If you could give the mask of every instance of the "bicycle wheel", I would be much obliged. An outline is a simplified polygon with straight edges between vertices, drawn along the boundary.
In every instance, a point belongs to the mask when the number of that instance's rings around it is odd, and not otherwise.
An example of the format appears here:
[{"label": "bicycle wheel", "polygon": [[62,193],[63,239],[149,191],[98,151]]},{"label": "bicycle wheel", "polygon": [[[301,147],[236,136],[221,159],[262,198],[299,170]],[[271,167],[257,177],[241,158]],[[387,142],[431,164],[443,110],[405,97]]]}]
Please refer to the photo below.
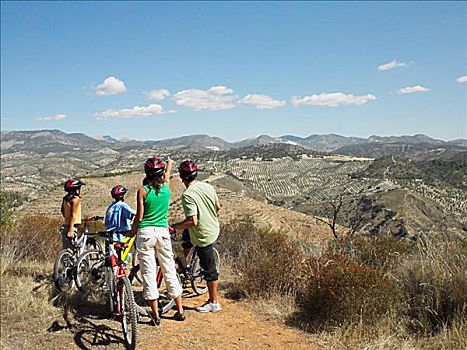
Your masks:
[{"label": "bicycle wheel", "polygon": [[127,348],[132,350],[136,348],[137,330],[137,315],[133,292],[128,278],[124,276],[119,282],[117,287],[120,301],[122,329],[127,346]]},{"label": "bicycle wheel", "polygon": [[70,249],[64,249],[59,252],[56,258],[54,264],[53,275],[53,279],[55,286],[59,291],[63,291],[67,290],[71,288],[73,284],[75,272],[74,257],[74,252]]},{"label": "bicycle wheel", "polygon": [[[194,292],[199,295],[205,294],[208,291],[207,282],[204,278],[203,271],[200,264],[199,256],[196,254],[191,263],[191,268],[190,268],[192,272],[191,285]],[[220,265],[220,257],[217,249],[213,248],[214,255],[216,268],[219,273]]]},{"label": "bicycle wheel", "polygon": [[76,283],[79,290],[84,293],[88,293],[92,291],[102,290],[105,280],[105,257],[100,251],[96,250],[90,250],[84,252],[78,259],[76,266]]},{"label": "bicycle wheel", "polygon": [[115,277],[113,269],[111,266],[106,266],[105,269],[105,274],[106,296],[106,301],[108,310],[110,315],[113,315],[115,311],[114,303],[115,291]]}]

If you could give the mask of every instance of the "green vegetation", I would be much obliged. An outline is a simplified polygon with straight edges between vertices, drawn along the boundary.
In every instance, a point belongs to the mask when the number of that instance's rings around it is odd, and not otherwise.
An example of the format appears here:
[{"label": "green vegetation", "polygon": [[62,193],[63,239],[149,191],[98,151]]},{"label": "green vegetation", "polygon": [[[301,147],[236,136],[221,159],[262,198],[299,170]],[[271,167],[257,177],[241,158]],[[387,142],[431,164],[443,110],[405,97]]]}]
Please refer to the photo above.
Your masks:
[{"label": "green vegetation", "polygon": [[11,222],[13,214],[13,209],[19,206],[26,200],[25,196],[17,192],[1,190],[0,193],[0,225],[5,225]]}]

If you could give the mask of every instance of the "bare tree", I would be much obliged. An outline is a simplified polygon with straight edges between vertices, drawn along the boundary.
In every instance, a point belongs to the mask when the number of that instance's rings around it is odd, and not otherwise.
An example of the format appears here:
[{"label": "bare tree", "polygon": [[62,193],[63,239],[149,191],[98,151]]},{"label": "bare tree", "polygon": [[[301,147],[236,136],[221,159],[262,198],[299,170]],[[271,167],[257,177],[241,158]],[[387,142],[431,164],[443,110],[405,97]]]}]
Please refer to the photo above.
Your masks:
[{"label": "bare tree", "polygon": [[338,216],[343,204],[343,200],[344,192],[340,192],[336,197],[335,199],[327,203],[331,208],[330,208],[332,213],[331,218],[321,219],[323,218],[317,217],[315,218],[320,222],[324,223],[329,226],[334,237],[336,239],[338,238],[337,229],[336,227],[337,223]]}]

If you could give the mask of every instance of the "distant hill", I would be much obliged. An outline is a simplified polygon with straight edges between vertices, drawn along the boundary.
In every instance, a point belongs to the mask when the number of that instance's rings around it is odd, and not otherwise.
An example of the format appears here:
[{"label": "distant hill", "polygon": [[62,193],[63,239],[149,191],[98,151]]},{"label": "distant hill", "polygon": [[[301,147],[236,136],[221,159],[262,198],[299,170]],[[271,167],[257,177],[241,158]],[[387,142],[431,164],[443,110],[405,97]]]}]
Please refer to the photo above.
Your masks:
[{"label": "distant hill", "polygon": [[1,131],[1,145],[2,153],[11,153],[21,151],[32,152],[40,154],[46,154],[50,152],[55,152],[78,151],[107,147],[112,144],[103,140],[97,140],[82,133],[66,133],[59,130],[41,130],[37,131]]},{"label": "distant hill", "polygon": [[413,140],[409,142],[372,142],[343,146],[333,151],[338,154],[360,157],[375,158],[391,155],[420,160],[447,159],[455,157],[459,154],[467,151],[467,147],[460,146],[448,142],[418,143]]},{"label": "distant hill", "polygon": [[251,146],[238,148],[233,148],[220,153],[218,158],[223,159],[231,159],[240,158],[253,159],[260,158],[263,160],[269,160],[286,157],[290,157],[294,159],[300,158],[304,155],[313,156],[317,156],[319,153],[296,145],[287,143],[266,143],[264,144],[256,144]]},{"label": "distant hill", "polygon": [[386,156],[375,160],[363,171],[353,175],[354,178],[369,178],[384,179],[409,180],[419,179],[430,185],[446,187],[450,186],[464,191],[467,190],[467,168],[465,159],[457,160],[450,159],[446,160],[439,159],[424,161],[416,161],[408,159],[391,156]]},{"label": "distant hill", "polygon": [[194,135],[184,136],[176,138],[167,139],[156,141],[144,141],[145,145],[169,149],[169,150],[178,149],[191,149],[197,151],[204,149],[217,150],[221,150],[228,149],[232,147],[230,143],[220,138],[202,134],[196,134]]},{"label": "distant hill", "polygon": [[285,135],[280,137],[280,139],[294,142],[299,145],[303,147],[317,151],[324,152],[332,152],[339,148],[348,145],[358,144],[367,142],[364,138],[351,137],[347,137],[339,135],[333,134],[328,134],[326,135],[311,135],[307,137],[303,138],[290,135]]},{"label": "distant hill", "polygon": [[170,139],[141,141],[133,140],[118,140],[108,135],[91,137],[81,133],[67,133],[57,130],[36,130],[32,131],[1,131],[1,148],[3,154],[12,153],[20,151],[42,154],[89,150],[98,150],[104,148],[108,148],[119,151],[132,149],[159,148],[171,151],[187,151],[191,152],[208,151],[222,151],[260,145],[277,144],[286,144],[293,145],[317,152],[329,152],[357,157],[376,158],[388,155],[393,155],[420,160],[463,158],[462,153],[467,151],[467,140],[461,139],[448,142],[434,139],[422,134],[410,136],[392,136],[386,137],[372,136],[368,138],[348,137],[334,134],[318,135],[314,134],[307,137],[301,137],[290,135],[275,137],[264,135],[231,143],[220,138],[203,134],[189,135]]}]

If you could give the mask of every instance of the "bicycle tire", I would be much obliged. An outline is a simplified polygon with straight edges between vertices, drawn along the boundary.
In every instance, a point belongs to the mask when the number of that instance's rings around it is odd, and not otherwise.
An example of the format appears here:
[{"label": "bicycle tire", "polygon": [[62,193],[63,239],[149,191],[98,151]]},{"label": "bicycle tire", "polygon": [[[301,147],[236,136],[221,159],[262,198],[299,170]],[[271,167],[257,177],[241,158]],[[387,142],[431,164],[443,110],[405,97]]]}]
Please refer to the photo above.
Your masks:
[{"label": "bicycle tire", "polygon": [[136,345],[137,337],[137,320],[138,315],[136,309],[132,288],[128,279],[125,275],[119,282],[118,286],[117,286],[120,299],[122,329],[127,349],[131,350],[135,349]]},{"label": "bicycle tire", "polygon": [[72,288],[75,277],[75,273],[74,254],[71,249],[64,249],[59,252],[56,258],[54,263],[53,276],[53,280],[56,288],[60,291],[64,291]]},{"label": "bicycle tire", "polygon": [[105,269],[105,283],[107,287],[106,294],[106,301],[108,310],[110,315],[113,315],[115,311],[114,303],[115,293],[115,277],[113,269],[111,266],[106,266]]},{"label": "bicycle tire", "polygon": [[[191,285],[194,292],[198,295],[202,295],[208,292],[208,288],[207,283],[204,277],[200,263],[199,256],[196,254],[191,263],[191,268],[190,266],[191,274]],[[219,272],[220,266],[220,256],[216,248],[213,248],[215,263],[217,272]]]},{"label": "bicycle tire", "polygon": [[105,281],[105,257],[101,251],[97,250],[88,250],[81,254],[76,263],[76,278],[75,278],[77,287],[81,292],[86,293],[102,289]]}]

